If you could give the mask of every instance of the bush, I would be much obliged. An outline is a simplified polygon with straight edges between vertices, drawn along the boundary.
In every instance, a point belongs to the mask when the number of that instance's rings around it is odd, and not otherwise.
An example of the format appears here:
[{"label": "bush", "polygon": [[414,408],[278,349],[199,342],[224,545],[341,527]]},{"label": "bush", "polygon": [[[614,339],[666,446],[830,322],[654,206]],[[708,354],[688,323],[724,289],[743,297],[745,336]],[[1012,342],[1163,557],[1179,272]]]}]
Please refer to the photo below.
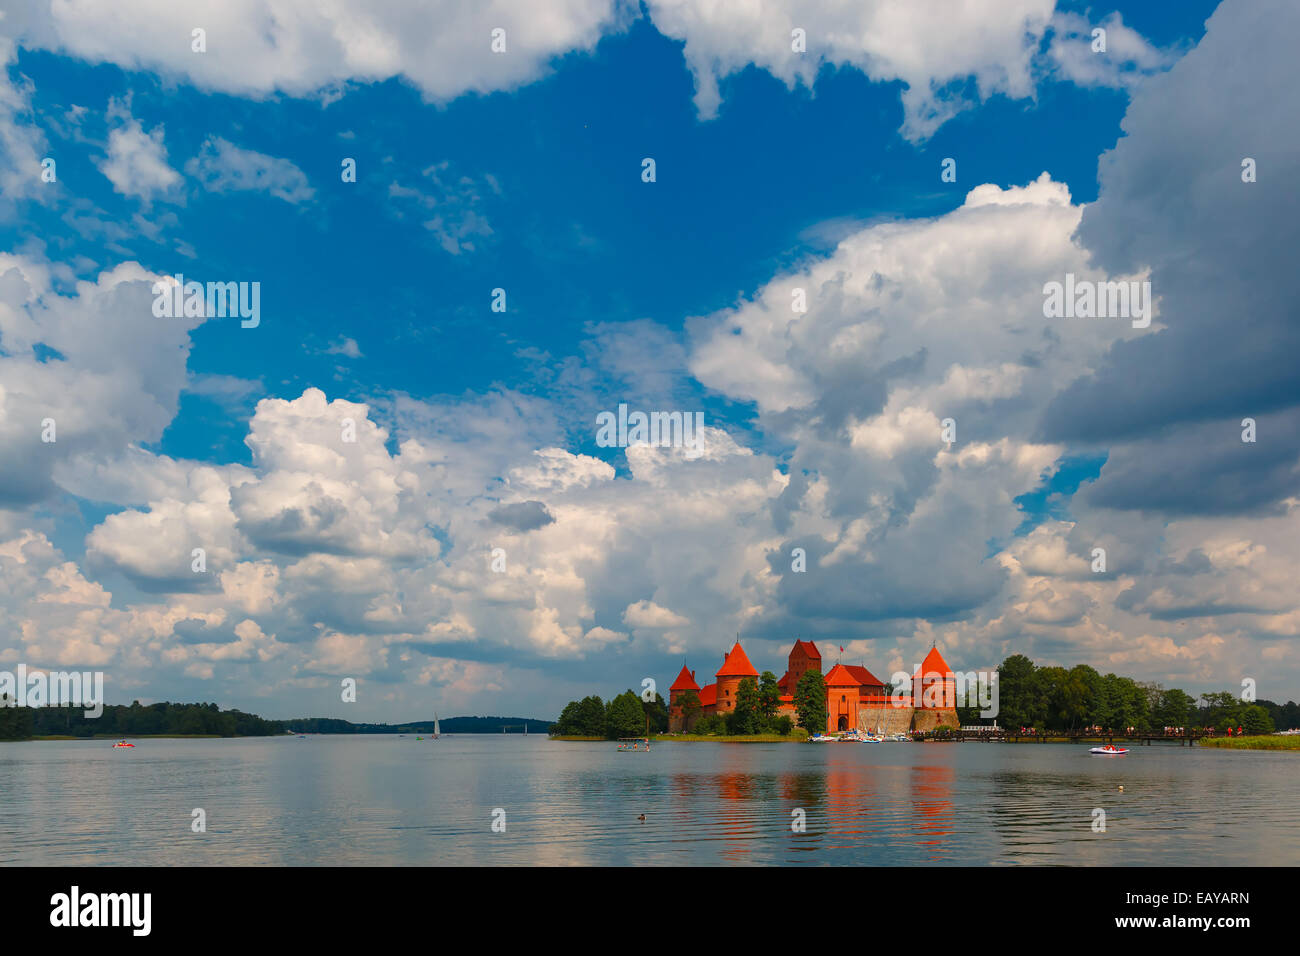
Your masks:
[{"label": "bush", "polygon": [[693,733],[700,735],[724,735],[728,732],[726,719],[722,716],[714,714],[705,716],[700,718],[693,729]]}]

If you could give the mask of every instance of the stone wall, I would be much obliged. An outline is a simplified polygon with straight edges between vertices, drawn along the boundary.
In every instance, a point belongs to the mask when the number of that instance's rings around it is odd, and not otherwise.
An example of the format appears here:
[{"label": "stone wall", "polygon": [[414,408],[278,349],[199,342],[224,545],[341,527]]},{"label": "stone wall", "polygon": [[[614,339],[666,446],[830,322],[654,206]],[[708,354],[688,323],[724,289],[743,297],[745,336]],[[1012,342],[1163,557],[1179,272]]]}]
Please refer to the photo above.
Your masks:
[{"label": "stone wall", "polygon": [[863,705],[859,710],[859,727],[865,732],[875,732],[878,726],[882,734],[889,735],[897,733],[929,732],[941,726],[958,727],[959,723],[955,709],[920,709],[909,707],[897,707],[890,704]]}]

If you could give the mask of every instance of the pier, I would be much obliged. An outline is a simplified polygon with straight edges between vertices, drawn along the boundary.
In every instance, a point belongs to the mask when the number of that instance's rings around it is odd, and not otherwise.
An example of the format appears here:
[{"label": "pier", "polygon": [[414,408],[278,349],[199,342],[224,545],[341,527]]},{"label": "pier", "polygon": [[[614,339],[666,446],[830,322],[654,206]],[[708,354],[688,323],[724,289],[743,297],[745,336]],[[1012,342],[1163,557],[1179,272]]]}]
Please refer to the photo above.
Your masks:
[{"label": "pier", "polygon": [[1192,746],[1198,740],[1209,737],[1227,737],[1228,735],[1199,730],[1188,730],[1178,733],[1153,732],[1069,731],[1046,731],[1039,733],[1002,728],[978,730],[964,728],[956,731],[950,731],[947,739],[965,742],[1060,743],[1108,743],[1123,742],[1146,745],[1156,742]]}]

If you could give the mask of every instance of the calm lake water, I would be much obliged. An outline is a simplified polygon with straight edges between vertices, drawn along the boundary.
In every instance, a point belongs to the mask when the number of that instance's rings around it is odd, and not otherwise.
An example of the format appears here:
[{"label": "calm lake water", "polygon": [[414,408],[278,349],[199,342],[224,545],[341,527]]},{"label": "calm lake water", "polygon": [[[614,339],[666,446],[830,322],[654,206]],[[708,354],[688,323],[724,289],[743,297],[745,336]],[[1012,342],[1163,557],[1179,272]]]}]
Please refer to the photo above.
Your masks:
[{"label": "calm lake water", "polygon": [[[0,865],[192,865],[829,864],[833,865],[1006,864],[1139,865],[1300,865],[1300,754],[1214,751],[1164,745],[1139,747],[1123,758],[1089,757],[1086,746],[987,744],[661,744],[648,753],[618,753],[614,744],[552,742],[541,736],[454,736],[435,741],[385,735],[223,740],[139,740],[134,750],[112,749],[108,741],[0,743]],[[190,832],[194,808],[206,810],[207,833]],[[1094,807],[1105,811],[1106,833],[1093,832]],[[505,833],[491,830],[495,808],[505,810]],[[791,831],[796,808],[806,815],[806,832]]]}]

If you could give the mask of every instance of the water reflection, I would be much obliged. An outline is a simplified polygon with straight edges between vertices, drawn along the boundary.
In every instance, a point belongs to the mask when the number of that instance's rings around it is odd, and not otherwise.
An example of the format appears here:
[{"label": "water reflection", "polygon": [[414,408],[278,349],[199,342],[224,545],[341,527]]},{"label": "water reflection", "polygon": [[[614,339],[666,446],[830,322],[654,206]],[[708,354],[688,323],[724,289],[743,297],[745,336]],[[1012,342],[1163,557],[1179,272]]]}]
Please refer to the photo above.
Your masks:
[{"label": "water reflection", "polygon": [[[1300,780],[1300,762],[1289,755],[1151,749],[1130,762],[1092,761],[1077,747],[1000,745],[790,745],[664,744],[647,754],[618,754],[604,744],[564,744],[541,739],[446,738],[436,745],[395,738],[321,737],[308,740],[144,741],[133,751],[115,751],[98,742],[0,744],[0,864],[303,865],[740,864],[825,863],[838,865],[1056,863],[1180,865],[1211,857],[1224,864],[1294,865],[1300,861],[1300,814],[1292,797]],[[207,809],[208,833],[190,833],[192,808]],[[1104,834],[1091,828],[1096,807],[1107,815]],[[493,810],[506,812],[506,830],[491,829]],[[795,810],[803,811],[805,828],[792,827]]]}]

